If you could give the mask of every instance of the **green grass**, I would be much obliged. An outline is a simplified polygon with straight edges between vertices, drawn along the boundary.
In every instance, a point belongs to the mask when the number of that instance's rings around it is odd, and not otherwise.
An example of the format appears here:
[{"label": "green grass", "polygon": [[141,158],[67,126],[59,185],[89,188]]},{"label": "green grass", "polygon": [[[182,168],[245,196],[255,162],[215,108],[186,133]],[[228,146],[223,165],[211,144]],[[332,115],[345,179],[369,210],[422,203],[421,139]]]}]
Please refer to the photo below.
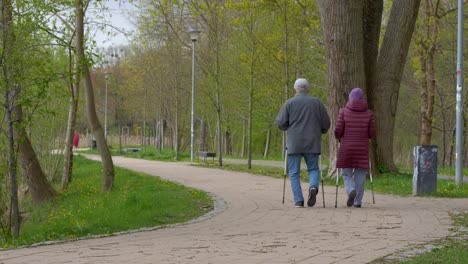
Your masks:
[{"label": "green grass", "polygon": [[68,190],[60,193],[56,199],[38,206],[34,206],[28,201],[22,201],[22,212],[29,212],[22,215],[24,221],[21,226],[20,237],[17,241],[7,240],[0,236],[0,247],[11,247],[25,245],[52,240],[65,240],[88,236],[107,234],[146,227],[151,227],[188,221],[204,214],[213,208],[213,203],[211,199],[206,193],[154,177],[118,168],[115,171],[116,175],[113,189],[105,194],[101,190],[101,163],[85,159],[84,157],[76,156],[74,162],[73,180]]},{"label": "green grass", "polygon": [[[412,174],[406,173],[384,173],[373,178],[374,192],[404,196],[412,195]],[[437,192],[425,194],[423,196],[436,197],[461,198],[468,198],[468,189],[465,183],[458,187],[450,180],[437,180]],[[245,164],[223,164],[223,169],[233,171],[246,172],[258,175],[268,176],[276,178],[284,178],[284,169],[279,167],[252,165],[252,169],[249,170]],[[326,169],[323,173],[324,184],[335,186],[336,184],[336,179],[326,177],[327,172]],[[301,181],[308,181],[307,171],[304,168],[301,172]],[[203,166],[217,168],[217,163],[198,163],[198,166]],[[365,188],[369,190],[372,188],[369,180],[367,180]],[[339,186],[343,187],[343,180],[340,178]]]},{"label": "green grass", "polygon": [[[409,169],[402,169],[403,173],[383,173],[375,177],[373,185],[375,192],[405,196],[412,195],[412,171]],[[459,198],[468,198],[468,188],[465,183],[460,186],[456,186],[453,180],[445,180],[439,179],[437,182],[437,191],[433,193],[424,194],[424,196],[436,197]],[[223,169],[227,170],[252,173],[257,175],[261,175],[279,178],[283,178],[283,168],[270,166],[252,165],[252,169],[248,169],[246,164],[231,164],[223,163]],[[167,149],[160,152],[152,147],[147,147],[146,151],[141,148],[140,152],[132,153],[127,153],[123,152],[122,155],[129,157],[139,158],[153,160],[174,161],[175,153],[171,150]],[[324,185],[336,185],[335,179],[326,178],[327,170],[323,172]],[[217,167],[217,162],[209,162],[205,164],[199,161],[198,166]],[[302,169],[301,176],[303,181],[308,181],[306,170]],[[189,160],[189,153],[180,153],[182,160]],[[439,168],[439,173],[444,174],[444,172],[450,173],[450,168]],[[369,179],[366,183],[366,189],[372,189]],[[321,160],[324,165],[328,164],[328,160]],[[340,178],[340,186],[343,187],[343,182]],[[113,154],[117,151],[113,149]],[[468,170],[465,174],[468,175]]]},{"label": "green grass", "polygon": [[[456,214],[452,214],[452,218],[454,219],[455,225],[454,231],[456,235],[443,240],[436,241],[430,244],[436,247],[428,252],[418,255],[401,259],[400,260],[396,259],[381,258],[370,263],[375,264],[391,264],[395,263],[408,264],[419,264],[423,263],[440,264],[462,264],[467,263],[468,257],[468,238],[467,240],[468,232],[468,211],[464,211]],[[396,253],[397,257],[401,253]]]},{"label": "green grass", "polygon": [[[454,176],[455,174],[455,168],[453,167],[438,167],[437,170],[437,174],[439,175]],[[409,173],[413,174],[413,168],[402,167],[404,168],[400,168],[398,169],[402,172]],[[463,175],[468,175],[468,168],[463,168]]]}]

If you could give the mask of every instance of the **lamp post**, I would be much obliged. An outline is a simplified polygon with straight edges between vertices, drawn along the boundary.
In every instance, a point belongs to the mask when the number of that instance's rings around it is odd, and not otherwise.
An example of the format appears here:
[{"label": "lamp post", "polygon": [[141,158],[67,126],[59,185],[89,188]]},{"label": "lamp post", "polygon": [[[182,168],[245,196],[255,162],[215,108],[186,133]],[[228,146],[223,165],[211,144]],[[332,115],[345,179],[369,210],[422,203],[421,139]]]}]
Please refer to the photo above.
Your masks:
[{"label": "lamp post", "polygon": [[197,40],[198,36],[200,32],[199,30],[193,27],[189,30],[190,37],[192,41],[192,82],[191,103],[191,146],[190,153],[191,161],[195,160],[194,159],[194,110],[195,96],[194,98],[195,90],[195,44]]},{"label": "lamp post", "polygon": [[108,81],[110,73],[109,72],[105,72],[104,74],[105,80],[105,102],[104,119],[104,130],[105,139],[107,139],[107,119],[108,101]]},{"label": "lamp post", "polygon": [[456,143],[455,166],[455,182],[458,187],[463,183],[463,126],[464,128],[463,119],[463,0],[458,0],[458,23],[457,36],[458,34],[457,43],[457,64],[456,73],[457,77],[456,96]]}]

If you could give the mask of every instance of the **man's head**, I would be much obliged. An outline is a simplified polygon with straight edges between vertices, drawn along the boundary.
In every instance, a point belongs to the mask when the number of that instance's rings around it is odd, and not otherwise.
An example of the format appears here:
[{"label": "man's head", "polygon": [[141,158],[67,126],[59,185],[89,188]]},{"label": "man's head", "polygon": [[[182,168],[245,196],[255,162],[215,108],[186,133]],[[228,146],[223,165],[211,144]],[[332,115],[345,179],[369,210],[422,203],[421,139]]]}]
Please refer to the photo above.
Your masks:
[{"label": "man's head", "polygon": [[353,88],[349,94],[349,101],[356,100],[363,100],[364,96],[363,91],[359,88],[354,88],[354,90]]},{"label": "man's head", "polygon": [[294,84],[294,88],[296,92],[296,93],[303,92],[308,92],[310,88],[310,84],[309,83],[306,79],[302,78],[300,78],[296,80]]}]

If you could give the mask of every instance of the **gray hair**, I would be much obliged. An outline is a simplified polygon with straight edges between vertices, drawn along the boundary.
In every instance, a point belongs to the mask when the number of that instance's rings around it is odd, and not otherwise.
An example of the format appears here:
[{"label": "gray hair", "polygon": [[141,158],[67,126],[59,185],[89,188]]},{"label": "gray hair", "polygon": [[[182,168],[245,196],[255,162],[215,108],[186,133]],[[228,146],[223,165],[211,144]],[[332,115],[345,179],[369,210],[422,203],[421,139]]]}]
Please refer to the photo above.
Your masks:
[{"label": "gray hair", "polygon": [[309,82],[305,79],[304,78],[300,78],[296,80],[294,84],[294,89],[298,92],[307,92],[309,90],[310,86]]}]

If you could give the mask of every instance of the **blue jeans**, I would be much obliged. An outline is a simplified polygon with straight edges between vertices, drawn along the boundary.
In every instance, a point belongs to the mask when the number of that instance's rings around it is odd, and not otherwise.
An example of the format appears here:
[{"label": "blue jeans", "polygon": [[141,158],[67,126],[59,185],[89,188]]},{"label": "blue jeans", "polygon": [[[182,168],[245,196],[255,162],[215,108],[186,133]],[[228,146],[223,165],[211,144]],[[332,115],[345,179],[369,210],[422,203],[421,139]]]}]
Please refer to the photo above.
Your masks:
[{"label": "blue jeans", "polygon": [[288,154],[288,169],[290,178],[294,201],[295,203],[300,202],[304,202],[304,199],[301,187],[300,176],[300,172],[301,160],[303,156],[307,166],[307,170],[309,177],[309,188],[313,187],[319,190],[319,174],[318,159],[319,155],[311,153],[300,153],[298,154]]},{"label": "blue jeans", "polygon": [[364,193],[364,188],[366,177],[366,175],[368,171],[368,169],[358,168],[352,169],[354,168],[344,168],[342,174],[344,181],[344,183],[345,189],[348,195],[349,195],[351,191],[355,190],[356,192],[356,196],[354,201],[354,205],[361,205]]}]

